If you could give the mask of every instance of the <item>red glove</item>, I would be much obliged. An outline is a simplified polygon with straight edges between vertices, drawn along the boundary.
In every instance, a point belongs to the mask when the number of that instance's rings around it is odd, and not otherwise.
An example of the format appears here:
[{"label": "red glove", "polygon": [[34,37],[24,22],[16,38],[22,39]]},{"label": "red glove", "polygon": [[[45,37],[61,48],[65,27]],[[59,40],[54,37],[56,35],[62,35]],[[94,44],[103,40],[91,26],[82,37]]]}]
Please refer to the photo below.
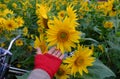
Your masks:
[{"label": "red glove", "polygon": [[35,57],[35,62],[34,60],[35,68],[35,69],[39,69],[39,68],[44,70],[50,75],[51,79],[57,71],[62,62],[62,60],[50,54],[46,53],[46,54],[41,55],[43,54],[37,54]]}]

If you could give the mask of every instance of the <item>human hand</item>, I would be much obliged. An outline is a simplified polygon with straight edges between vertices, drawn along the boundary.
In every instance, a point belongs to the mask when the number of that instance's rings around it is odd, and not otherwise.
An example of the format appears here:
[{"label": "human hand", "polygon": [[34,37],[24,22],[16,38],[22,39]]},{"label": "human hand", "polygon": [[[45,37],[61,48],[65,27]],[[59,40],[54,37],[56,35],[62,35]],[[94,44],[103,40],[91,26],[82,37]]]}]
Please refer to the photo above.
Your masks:
[{"label": "human hand", "polygon": [[64,56],[60,51],[61,50],[59,50],[54,47],[52,47],[46,54],[42,54],[42,53],[40,48],[37,48],[37,53],[35,57],[34,66],[35,64],[35,69],[39,69],[39,68],[44,70],[50,75],[51,79],[57,71],[62,62],[62,60]]}]

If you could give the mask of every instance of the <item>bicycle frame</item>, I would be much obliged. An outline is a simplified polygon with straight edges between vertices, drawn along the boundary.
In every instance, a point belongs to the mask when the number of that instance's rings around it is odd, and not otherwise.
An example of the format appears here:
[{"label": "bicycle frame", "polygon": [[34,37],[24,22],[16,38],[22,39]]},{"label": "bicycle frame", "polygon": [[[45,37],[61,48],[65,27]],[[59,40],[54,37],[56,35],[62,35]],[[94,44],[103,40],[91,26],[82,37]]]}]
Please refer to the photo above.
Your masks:
[{"label": "bicycle frame", "polygon": [[0,54],[0,79],[6,79],[8,74],[12,73],[13,74],[21,76],[22,75],[25,73],[30,72],[26,70],[13,67],[11,67],[11,63],[12,53],[11,54],[10,50],[14,42],[19,38],[20,38],[21,35],[19,35],[12,40],[11,41],[7,50],[6,50],[2,48],[0,48],[4,50],[4,53],[2,54]]}]

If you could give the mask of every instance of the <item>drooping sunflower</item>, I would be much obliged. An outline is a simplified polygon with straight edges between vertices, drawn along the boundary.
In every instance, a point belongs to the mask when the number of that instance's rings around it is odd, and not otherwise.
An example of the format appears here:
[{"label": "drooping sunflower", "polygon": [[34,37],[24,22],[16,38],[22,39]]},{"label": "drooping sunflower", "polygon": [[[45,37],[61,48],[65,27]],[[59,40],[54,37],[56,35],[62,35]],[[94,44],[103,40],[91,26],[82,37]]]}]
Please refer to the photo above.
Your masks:
[{"label": "drooping sunflower", "polygon": [[[37,21],[38,26],[44,28],[48,29],[46,28],[48,28],[48,24],[46,23],[48,23],[48,19],[46,19],[41,16],[42,17],[38,19],[40,20]],[[39,15],[39,17],[40,17],[40,16]]]},{"label": "drooping sunflower", "polygon": [[83,73],[83,72],[88,73],[87,67],[90,66],[94,65],[92,64],[95,60],[94,56],[93,58],[92,56],[93,52],[92,49],[87,48],[89,47],[78,46],[78,48],[74,53],[72,57],[65,58],[67,59],[63,61],[65,62],[63,63],[67,63],[68,64],[68,68],[71,68],[71,74],[75,76],[75,75],[78,71],[82,77]]},{"label": "drooping sunflower", "polygon": [[48,27],[50,28],[47,30],[47,42],[49,42],[48,46],[51,46],[56,45],[58,49],[59,49],[63,52],[62,53],[66,51],[66,52],[71,51],[71,47],[75,47],[76,46],[75,43],[79,43],[80,35],[82,33],[76,30],[75,31],[75,27],[74,29],[72,25],[69,21],[68,19],[68,22],[66,18],[64,21],[62,21],[57,19],[53,19],[55,20],[51,23],[54,23]]},{"label": "drooping sunflower", "polygon": [[37,47],[41,48],[42,53],[48,52],[47,51],[47,47],[46,42],[44,38],[44,35],[42,34],[41,33],[40,37],[37,37],[36,35],[36,40],[34,42],[34,48],[38,48]]},{"label": "drooping sunflower", "polygon": [[40,10],[39,8],[40,14],[43,18],[48,19],[48,18],[47,14],[49,10],[47,6],[45,5],[40,5]]},{"label": "drooping sunflower", "polygon": [[69,77],[70,71],[71,70],[67,68],[67,65],[63,65],[63,63],[59,68],[56,74],[55,75],[56,79],[68,79]]},{"label": "drooping sunflower", "polygon": [[44,27],[44,28],[48,28],[47,21],[48,23],[48,18],[47,13],[49,12],[49,8],[45,5],[39,4],[41,5],[38,4],[39,7],[38,7],[36,11],[36,15],[37,15],[39,20],[37,22],[38,25]]},{"label": "drooping sunflower", "polygon": [[5,29],[9,31],[15,30],[17,27],[17,25],[15,21],[11,19],[10,20],[6,20],[5,23]]}]

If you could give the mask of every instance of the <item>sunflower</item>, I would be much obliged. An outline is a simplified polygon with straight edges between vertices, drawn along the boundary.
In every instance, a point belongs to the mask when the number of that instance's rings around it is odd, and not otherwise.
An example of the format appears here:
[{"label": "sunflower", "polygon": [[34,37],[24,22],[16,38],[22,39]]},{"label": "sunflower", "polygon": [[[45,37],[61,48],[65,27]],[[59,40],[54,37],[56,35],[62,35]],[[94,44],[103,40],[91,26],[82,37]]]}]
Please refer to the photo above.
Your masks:
[{"label": "sunflower", "polygon": [[68,79],[69,77],[70,71],[71,70],[67,68],[67,65],[63,65],[63,63],[59,68],[56,74],[55,75],[56,79]]},{"label": "sunflower", "polygon": [[73,22],[75,25],[76,27],[78,25],[77,20],[78,20],[77,16],[75,12],[77,11],[72,8],[75,8],[71,5],[68,6],[66,12],[67,10],[67,14],[70,19],[70,22]]},{"label": "sunflower", "polygon": [[15,20],[17,24],[18,27],[23,26],[24,22],[23,18],[19,16],[15,19]]},{"label": "sunflower", "polygon": [[9,0],[4,0],[5,3],[9,3],[11,1]]},{"label": "sunflower", "polygon": [[13,11],[8,9],[5,9],[3,12],[3,16],[7,16],[8,14],[13,15]]},{"label": "sunflower", "polygon": [[5,23],[5,29],[9,31],[15,30],[17,27],[17,25],[15,21],[11,19],[12,20],[6,20]]},{"label": "sunflower", "polygon": [[5,19],[0,17],[0,28],[2,28],[3,30],[4,26],[6,20]]},{"label": "sunflower", "polygon": [[7,5],[5,4],[0,3],[0,9],[6,9],[7,7]]},{"label": "sunflower", "polygon": [[48,19],[47,12],[48,14],[49,9],[46,5],[40,4],[39,6],[39,4],[37,5],[41,8],[37,8],[36,13],[38,17],[41,16],[46,19]]},{"label": "sunflower", "polygon": [[[48,25],[47,22],[48,24],[48,19],[46,19],[42,17],[37,21],[38,26],[43,28],[47,28],[48,30]],[[39,15],[39,17],[40,17],[40,16]]]},{"label": "sunflower", "polygon": [[107,21],[104,23],[104,28],[108,28],[112,29],[114,26],[113,22]]},{"label": "sunflower", "polygon": [[110,11],[109,14],[109,16],[116,16],[117,12],[118,11]]},{"label": "sunflower", "polygon": [[51,27],[58,24],[59,22],[63,22],[61,21],[59,21],[59,19],[55,17],[54,18],[53,16],[54,20],[48,20],[48,27]]},{"label": "sunflower", "polygon": [[12,3],[12,7],[16,9],[17,8],[17,4],[16,3]]},{"label": "sunflower", "polygon": [[81,33],[80,32],[75,30],[75,28],[73,28],[71,23],[70,23],[68,19],[68,22],[66,18],[64,21],[62,21],[57,19],[53,19],[55,20],[51,23],[53,23],[52,27],[50,24],[48,31],[47,29],[47,42],[49,42],[48,46],[51,46],[56,45],[58,49],[59,49],[63,52],[62,53],[66,51],[67,53],[67,51],[71,51],[71,47],[75,47],[75,43],[79,43],[80,35]]},{"label": "sunflower", "polygon": [[42,33],[40,34],[44,33],[44,29],[40,27],[37,28],[39,29],[37,29],[39,33]]},{"label": "sunflower", "polygon": [[63,9],[62,11],[58,12],[58,16],[60,20],[61,18],[61,21],[64,17],[65,18],[66,13]]},{"label": "sunflower", "polygon": [[16,42],[16,46],[22,46],[23,45],[23,41],[21,39],[17,39],[19,40],[16,40],[15,44]]},{"label": "sunflower", "polygon": [[23,30],[23,35],[26,36],[27,36],[28,32],[28,28],[26,27],[24,27]]},{"label": "sunflower", "polygon": [[47,50],[47,46],[46,43],[44,39],[44,35],[42,34],[41,33],[40,37],[37,37],[36,35],[36,40],[34,42],[34,48],[38,48],[37,47],[41,48],[41,50],[44,54]]},{"label": "sunflower", "polygon": [[38,26],[45,27],[43,28],[48,28],[47,21],[48,23],[48,18],[47,13],[48,13],[50,9],[45,5],[41,4],[40,5],[38,4],[35,6],[37,7],[36,14],[37,15],[39,20],[37,22]]},{"label": "sunflower", "polygon": [[71,74],[75,76],[75,75],[78,71],[82,77],[83,74],[83,70],[85,73],[88,73],[87,67],[90,66],[94,65],[92,64],[95,60],[93,56],[92,58],[91,56],[93,53],[93,51],[87,47],[79,46],[78,47],[78,48],[74,53],[72,57],[65,58],[67,59],[63,61],[65,62],[63,63],[67,63],[68,65],[67,64],[68,68],[71,68]]},{"label": "sunflower", "polygon": [[29,45],[28,47],[27,45],[27,50],[30,52],[28,53],[32,52],[33,48],[33,47]]}]

